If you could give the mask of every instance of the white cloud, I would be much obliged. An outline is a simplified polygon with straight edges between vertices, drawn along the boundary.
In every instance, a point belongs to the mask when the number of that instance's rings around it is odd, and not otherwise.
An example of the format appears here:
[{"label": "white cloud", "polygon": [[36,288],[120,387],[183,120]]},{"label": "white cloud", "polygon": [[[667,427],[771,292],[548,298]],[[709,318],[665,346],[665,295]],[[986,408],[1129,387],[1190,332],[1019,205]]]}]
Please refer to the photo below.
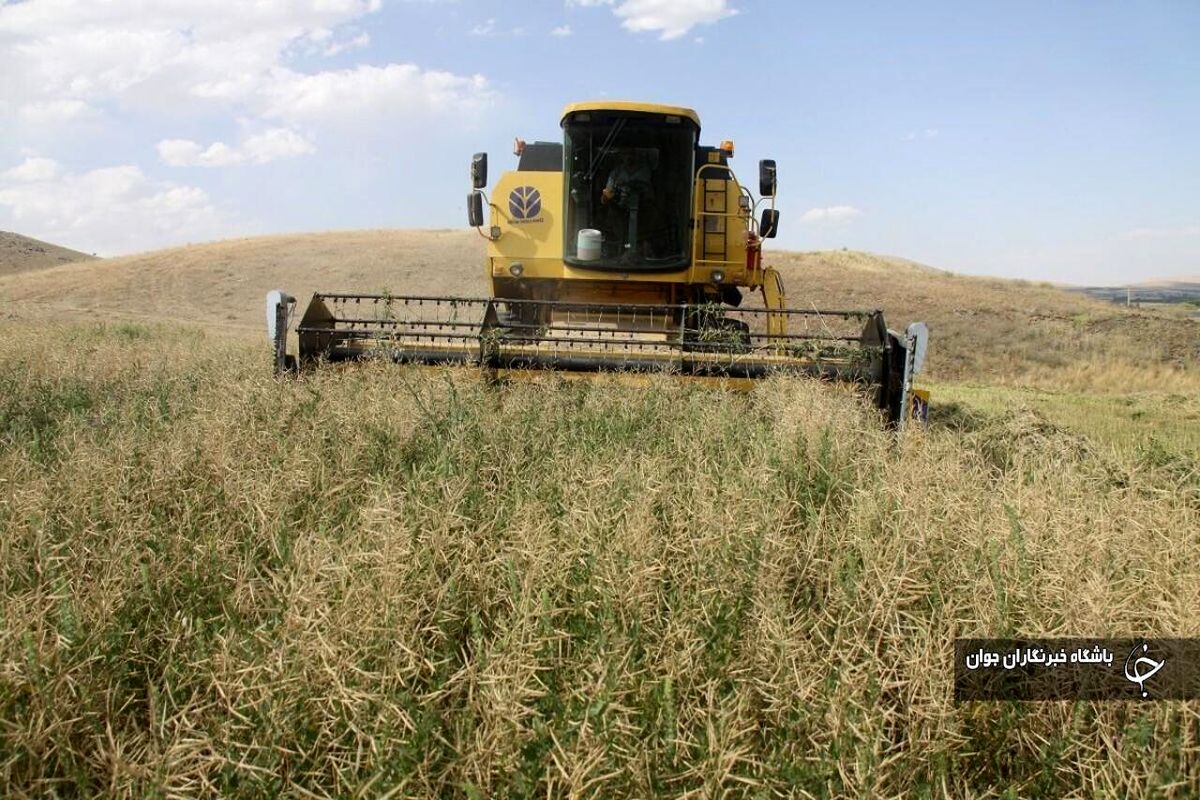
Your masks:
[{"label": "white cloud", "polygon": [[623,20],[623,27],[633,32],[659,32],[661,40],[672,40],[684,36],[696,25],[713,23],[736,14],[736,10],[728,7],[727,0],[626,0],[614,9],[614,13]]},{"label": "white cloud", "polygon": [[226,231],[206,193],[199,188],[152,180],[133,164],[107,167],[76,174],[67,173],[54,161],[42,158],[28,158],[25,162],[0,174],[0,227],[18,231],[43,239],[90,252],[113,254],[186,240],[210,238]]},{"label": "white cloud", "polygon": [[264,88],[262,114],[267,117],[295,121],[317,122],[360,121],[366,115],[402,118],[425,114],[456,114],[470,118],[493,101],[494,96],[484,76],[461,76],[448,72],[423,70],[412,64],[390,64],[384,67],[361,65],[352,69],[306,74],[283,70],[277,72],[269,86]]},{"label": "white cloud", "polygon": [[[494,102],[497,94],[485,77],[432,70],[408,63],[338,64],[336,69],[310,66],[318,58],[349,55],[371,45],[365,26],[383,0],[263,0],[215,3],[210,0],[24,0],[18,3],[0,2],[0,138],[9,152],[42,156],[52,146],[74,154],[70,171],[47,158],[0,166],[0,225],[90,251],[119,252],[244,232],[230,223],[246,214],[234,206],[224,215],[202,189],[157,179],[130,163],[112,166],[103,151],[92,145],[92,163],[78,159],[98,133],[148,149],[153,147],[166,165],[210,166],[256,164],[321,151],[327,158],[360,157],[368,140],[384,137],[424,140],[487,118],[478,112]],[[183,119],[191,126],[241,127],[248,132],[236,140],[204,141],[168,137]]]},{"label": "white cloud", "polygon": [[694,26],[714,23],[738,13],[736,9],[730,8],[728,0],[622,0],[618,3],[614,0],[567,0],[567,6],[591,7],[613,6],[613,13],[622,20],[622,26],[632,32],[658,32],[660,40],[672,40],[685,36]]},{"label": "white cloud", "polygon": [[550,32],[552,36],[559,37],[567,37],[572,35],[573,32],[570,25],[564,25],[553,28]]},{"label": "white cloud", "polygon": [[853,206],[841,205],[821,208],[813,208],[801,214],[801,222],[807,224],[833,224],[844,223],[860,216],[862,212]]},{"label": "white cloud", "polygon": [[1200,224],[1194,224],[1175,227],[1142,227],[1133,229],[1125,233],[1122,238],[1131,240],[1142,239],[1161,239],[1195,237],[1200,236]]},{"label": "white cloud", "polygon": [[159,141],[157,148],[160,158],[169,166],[227,166],[241,164],[264,164],[275,160],[315,153],[315,148],[310,141],[291,130],[283,128],[275,128],[246,138],[238,147],[232,147],[222,142],[215,142],[206,148],[191,140],[175,139]]},{"label": "white cloud", "polygon": [[483,23],[475,25],[469,32],[470,35],[477,36],[489,36],[494,34],[496,29],[496,19],[490,18]]},{"label": "white cloud", "polygon": [[19,109],[19,113],[22,123],[33,126],[54,126],[69,122],[76,122],[82,118],[93,114],[93,110],[85,103],[79,100],[67,99],[58,99],[27,103]]},{"label": "white cloud", "polygon": [[505,30],[498,28],[496,18],[489,18],[484,22],[474,26],[468,31],[468,35],[480,37],[503,36],[524,36],[527,32],[525,28],[520,26]]},{"label": "white cloud", "polygon": [[333,31],[325,28],[320,28],[308,33],[306,46],[301,48],[304,53],[310,55],[317,54],[330,57],[346,52],[367,47],[370,43],[370,35],[363,32],[348,38],[339,40],[335,38]]},{"label": "white cloud", "polygon": [[60,168],[56,161],[48,158],[30,157],[19,165],[0,174],[0,181],[11,183],[24,183],[28,182],[52,180],[59,174]]},{"label": "white cloud", "polygon": [[277,64],[290,44],[370,12],[374,4],[357,0],[245,3],[229,4],[217,13],[203,0],[172,0],[150,3],[139,0],[116,0],[106,3],[80,3],[69,0],[30,0],[21,4],[0,6],[0,33],[15,42],[0,59],[17,79],[5,85],[4,94],[28,101],[64,99],[93,103],[116,99],[171,99],[171,93],[189,89],[194,84],[234,80],[240,76],[260,75]]},{"label": "white cloud", "polygon": [[939,130],[935,128],[926,128],[920,131],[913,131],[907,134],[904,138],[905,141],[914,141],[920,139],[930,139],[935,138],[939,135]]},{"label": "white cloud", "polygon": [[[0,73],[0,106],[15,109],[20,117],[57,120],[67,132],[71,118],[116,107],[130,107],[160,115],[234,112],[242,116],[260,117],[277,96],[287,94],[297,82],[342,74],[322,71],[299,73],[288,65],[298,55],[334,55],[369,45],[370,39],[355,23],[379,9],[382,0],[264,0],[252,3],[228,3],[216,12],[210,0],[114,0],[104,3],[82,3],[75,0],[28,0],[17,4],[0,4]],[[430,80],[410,80],[409,88],[443,90],[445,73],[430,73]],[[490,96],[485,82],[466,75],[462,90]],[[420,108],[439,106],[440,98],[422,98],[411,92],[404,94]],[[394,68],[421,73],[419,67],[403,64],[387,64],[370,69],[388,71]]]}]

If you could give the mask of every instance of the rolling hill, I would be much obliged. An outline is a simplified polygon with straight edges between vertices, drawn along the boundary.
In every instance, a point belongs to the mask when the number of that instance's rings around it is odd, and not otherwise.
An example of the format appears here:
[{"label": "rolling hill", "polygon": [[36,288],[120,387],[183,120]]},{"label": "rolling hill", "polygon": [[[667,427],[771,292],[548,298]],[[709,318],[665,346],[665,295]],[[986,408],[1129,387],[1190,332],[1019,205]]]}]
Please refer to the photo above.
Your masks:
[{"label": "rolling hill", "polygon": [[356,231],[346,232],[256,237],[181,247],[43,271],[17,281],[0,279],[0,295],[18,315],[185,321],[232,330],[262,329],[262,299],[271,288],[284,288],[299,298],[307,298],[313,291],[345,289],[475,294],[487,291],[482,274],[483,241],[473,232],[468,236],[459,231]]},{"label": "rolling hill", "polygon": [[75,262],[95,260],[95,256],[72,250],[12,232],[0,231],[0,276],[6,276]]},{"label": "rolling hill", "polygon": [[[884,308],[892,328],[925,319],[932,329],[931,373],[940,380],[1052,382],[1056,385],[1072,376],[1080,388],[1116,392],[1141,382],[1154,384],[1163,368],[1194,376],[1200,358],[1200,329],[1190,322],[1148,310],[1127,309],[1042,284],[956,275],[897,258],[858,252],[772,253],[769,258],[783,273],[791,306],[824,308]],[[304,302],[313,291],[390,291],[396,293],[480,295],[488,292],[483,272],[484,242],[474,232],[451,230],[370,230],[257,237],[182,247],[124,257],[69,264],[0,279],[0,297],[9,318],[112,319],[198,323],[214,331],[255,335],[262,330],[262,299],[270,288],[284,288]],[[1119,379],[1109,375],[1113,364],[1121,367]]]}]

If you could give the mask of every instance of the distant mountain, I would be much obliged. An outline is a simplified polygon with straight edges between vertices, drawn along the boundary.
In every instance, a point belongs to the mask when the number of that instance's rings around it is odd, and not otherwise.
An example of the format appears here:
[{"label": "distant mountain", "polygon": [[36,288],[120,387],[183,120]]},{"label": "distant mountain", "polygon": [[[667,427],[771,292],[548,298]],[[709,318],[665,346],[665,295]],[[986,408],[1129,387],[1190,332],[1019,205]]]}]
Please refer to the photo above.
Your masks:
[{"label": "distant mountain", "polygon": [[1200,276],[1186,276],[1181,278],[1155,280],[1120,286],[1064,287],[1073,292],[1085,294],[1096,299],[1119,303],[1131,302],[1140,303],[1167,303],[1200,302]]},{"label": "distant mountain", "polygon": [[0,276],[42,269],[69,263],[94,260],[95,256],[65,248],[16,233],[0,231]]},{"label": "distant mountain", "polygon": [[1172,278],[1144,281],[1132,285],[1135,287],[1173,287],[1181,285],[1200,285],[1200,274],[1195,275],[1177,276]]}]

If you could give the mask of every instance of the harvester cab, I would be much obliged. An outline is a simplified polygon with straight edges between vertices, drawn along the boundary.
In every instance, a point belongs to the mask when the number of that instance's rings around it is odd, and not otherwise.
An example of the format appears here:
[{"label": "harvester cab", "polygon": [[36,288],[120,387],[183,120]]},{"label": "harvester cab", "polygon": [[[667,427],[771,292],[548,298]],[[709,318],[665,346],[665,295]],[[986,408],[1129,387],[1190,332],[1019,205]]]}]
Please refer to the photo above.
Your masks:
[{"label": "harvester cab", "polygon": [[789,308],[779,272],[763,263],[762,244],[779,230],[776,163],[760,161],[758,198],[739,182],[730,165],[734,144],[701,145],[699,116],[688,108],[606,100],[568,105],[561,115],[561,141],[516,142],[517,168],[501,174],[488,194],[488,156],[481,152],[472,158],[467,221],[487,239],[485,270],[492,289],[490,297],[442,297],[347,293],[315,294],[297,325],[298,350],[295,358],[287,353],[287,327],[293,300],[278,291],[268,297],[268,318],[279,370],[325,362],[381,356],[397,362],[474,364],[497,374],[513,370],[546,369],[569,371],[663,371],[739,384],[779,372],[804,374],[860,384],[890,424],[902,424],[909,415],[910,390],[924,352],[926,330],[919,322],[902,334],[888,330],[879,310],[828,310]]}]

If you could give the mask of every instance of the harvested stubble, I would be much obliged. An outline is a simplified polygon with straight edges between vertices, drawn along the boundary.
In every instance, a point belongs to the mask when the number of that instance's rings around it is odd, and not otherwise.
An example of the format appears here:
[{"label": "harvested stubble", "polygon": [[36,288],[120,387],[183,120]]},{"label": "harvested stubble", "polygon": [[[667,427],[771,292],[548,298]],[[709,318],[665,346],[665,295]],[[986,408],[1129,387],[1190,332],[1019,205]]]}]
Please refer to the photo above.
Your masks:
[{"label": "harvested stubble", "polygon": [[746,397],[654,379],[648,387],[552,380],[491,388],[461,372],[431,373],[377,365],[276,382],[267,375],[265,352],[182,329],[128,327],[8,329],[0,345],[0,602],[0,788],[6,796],[89,794],[124,796],[734,796],[1194,796],[1200,789],[1198,704],[953,704],[949,666],[956,635],[1200,635],[1200,483],[1194,464],[1172,456],[1104,454],[1032,417],[990,418],[893,442],[852,398],[799,380],[773,380]]}]

